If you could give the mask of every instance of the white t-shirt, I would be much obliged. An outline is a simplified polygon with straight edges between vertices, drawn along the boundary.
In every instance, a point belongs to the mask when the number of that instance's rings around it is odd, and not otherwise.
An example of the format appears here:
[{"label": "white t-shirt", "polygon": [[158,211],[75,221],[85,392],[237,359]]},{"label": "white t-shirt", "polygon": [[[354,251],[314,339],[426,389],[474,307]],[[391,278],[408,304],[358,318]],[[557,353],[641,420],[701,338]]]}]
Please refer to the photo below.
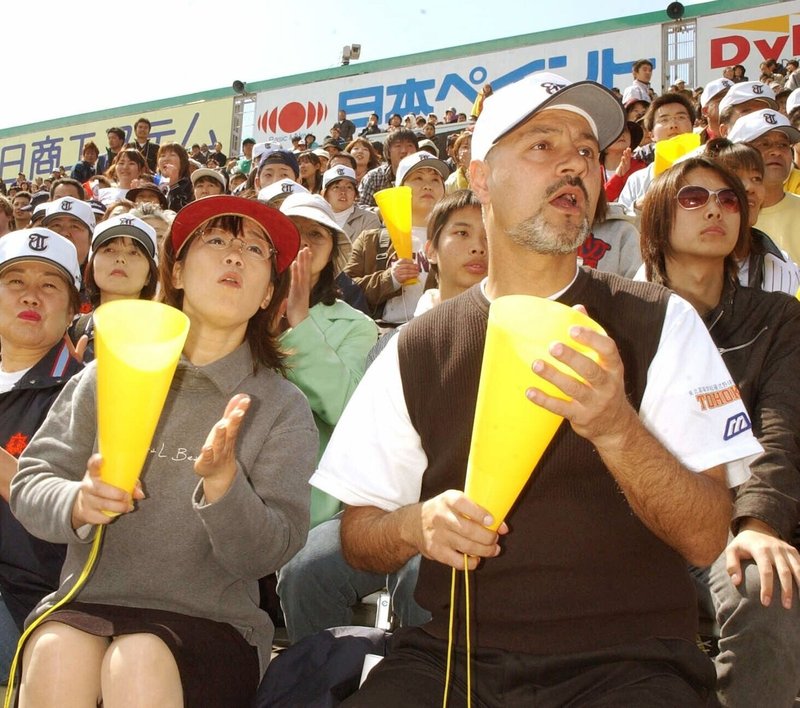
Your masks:
[{"label": "white t-shirt", "polygon": [[3,394],[12,390],[14,387],[30,369],[30,366],[29,368],[13,372],[5,372],[0,367],[0,394]]},{"label": "white t-shirt", "polygon": [[[728,486],[734,487],[749,479],[749,462],[763,450],[750,429],[740,423],[750,420],[740,399],[730,394],[735,385],[704,324],[689,303],[675,295],[670,295],[658,349],[650,365],[639,416],[646,428],[689,470],[696,473],[725,463]],[[310,480],[312,485],[352,506],[374,506],[389,511],[419,501],[422,477],[427,466],[427,458],[407,410],[400,373],[397,337],[394,337],[370,367],[344,410],[317,470]]]}]

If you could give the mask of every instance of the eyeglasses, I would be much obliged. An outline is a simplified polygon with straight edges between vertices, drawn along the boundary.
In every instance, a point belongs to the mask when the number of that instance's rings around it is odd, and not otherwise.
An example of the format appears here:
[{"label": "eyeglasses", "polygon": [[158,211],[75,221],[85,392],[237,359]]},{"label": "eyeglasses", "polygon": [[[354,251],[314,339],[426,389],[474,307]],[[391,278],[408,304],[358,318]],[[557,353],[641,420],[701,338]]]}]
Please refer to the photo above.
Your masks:
[{"label": "eyeglasses", "polygon": [[701,186],[690,185],[682,187],[677,194],[677,201],[680,207],[686,210],[693,210],[706,206],[709,200],[713,195],[721,209],[730,213],[739,213],[741,205],[735,191],[729,187],[714,191]]},{"label": "eyeglasses", "polygon": [[199,237],[204,244],[214,250],[221,251],[228,251],[234,246],[234,242],[238,241],[242,255],[252,261],[263,262],[269,261],[271,257],[278,252],[267,242],[263,240],[246,240],[238,236],[233,236],[227,232],[215,229],[200,232]]}]

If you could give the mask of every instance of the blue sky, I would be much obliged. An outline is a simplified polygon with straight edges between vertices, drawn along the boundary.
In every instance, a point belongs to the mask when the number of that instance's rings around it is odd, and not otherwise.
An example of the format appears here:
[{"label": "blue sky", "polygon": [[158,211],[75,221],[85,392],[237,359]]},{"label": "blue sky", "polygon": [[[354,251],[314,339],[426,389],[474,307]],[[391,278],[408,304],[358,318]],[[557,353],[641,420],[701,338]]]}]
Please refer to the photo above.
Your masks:
[{"label": "blue sky", "polygon": [[[235,78],[250,82],[337,66],[343,45],[361,43],[361,61],[373,60],[665,9],[669,0],[558,0],[544,4],[527,0],[391,1],[386,0],[338,2],[307,0],[287,4],[249,0],[138,0],[133,3],[112,2],[93,6],[69,0],[37,0],[35,13],[44,21],[24,22],[21,33],[10,23],[4,36],[6,98],[0,120],[1,128],[229,86]],[[340,9],[350,6],[354,10],[350,16]]]}]

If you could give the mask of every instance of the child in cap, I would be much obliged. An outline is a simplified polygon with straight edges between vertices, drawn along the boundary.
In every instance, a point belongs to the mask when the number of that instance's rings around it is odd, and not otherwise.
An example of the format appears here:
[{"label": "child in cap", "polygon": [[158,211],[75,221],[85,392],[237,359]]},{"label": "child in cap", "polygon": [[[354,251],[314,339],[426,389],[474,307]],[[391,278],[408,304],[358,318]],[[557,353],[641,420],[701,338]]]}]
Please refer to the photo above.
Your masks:
[{"label": "child in cap", "polygon": [[[280,209],[296,226],[300,234],[301,248],[291,268],[291,284],[281,325],[281,346],[289,353],[287,361],[288,378],[304,392],[309,400],[320,435],[320,457],[339,417],[364,372],[366,356],[377,340],[378,331],[374,321],[342,300],[337,281],[351,249],[350,241],[335,221],[330,206],[320,195],[294,194],[286,198]],[[322,493],[312,491],[311,522],[313,526],[331,517],[340,507],[338,501]]]},{"label": "child in cap", "polygon": [[[93,308],[114,300],[123,299],[152,299],[156,293],[158,282],[157,238],[155,229],[141,219],[126,213],[101,222],[95,229],[89,258],[84,272],[85,288]],[[87,313],[78,318],[70,329],[70,336],[85,363],[94,360],[93,342],[94,338],[93,314]]]},{"label": "child in cap", "polygon": [[379,229],[381,225],[380,219],[375,213],[357,204],[358,190],[355,170],[344,165],[338,165],[327,170],[322,177],[322,195],[331,207],[333,212],[333,217],[339,227],[344,230],[351,242],[365,230]]},{"label": "child in cap", "polygon": [[199,199],[210,196],[221,195],[226,193],[226,180],[223,174],[216,170],[205,167],[195,170],[190,177],[194,192],[195,199]]}]

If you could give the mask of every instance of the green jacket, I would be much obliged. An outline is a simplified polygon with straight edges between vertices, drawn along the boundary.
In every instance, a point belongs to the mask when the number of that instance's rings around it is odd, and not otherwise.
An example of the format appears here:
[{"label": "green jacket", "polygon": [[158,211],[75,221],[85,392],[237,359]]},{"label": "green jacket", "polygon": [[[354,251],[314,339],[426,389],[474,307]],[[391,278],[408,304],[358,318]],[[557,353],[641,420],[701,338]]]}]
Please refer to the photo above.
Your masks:
[{"label": "green jacket", "polygon": [[[281,346],[287,353],[287,378],[304,393],[312,410],[319,434],[319,459],[324,451],[332,432],[353,392],[364,373],[367,354],[377,341],[378,329],[373,320],[338,299],[332,306],[318,304],[310,309],[309,316],[298,325],[281,335]],[[339,511],[340,501],[312,488],[311,519],[312,527],[329,518]]]}]

